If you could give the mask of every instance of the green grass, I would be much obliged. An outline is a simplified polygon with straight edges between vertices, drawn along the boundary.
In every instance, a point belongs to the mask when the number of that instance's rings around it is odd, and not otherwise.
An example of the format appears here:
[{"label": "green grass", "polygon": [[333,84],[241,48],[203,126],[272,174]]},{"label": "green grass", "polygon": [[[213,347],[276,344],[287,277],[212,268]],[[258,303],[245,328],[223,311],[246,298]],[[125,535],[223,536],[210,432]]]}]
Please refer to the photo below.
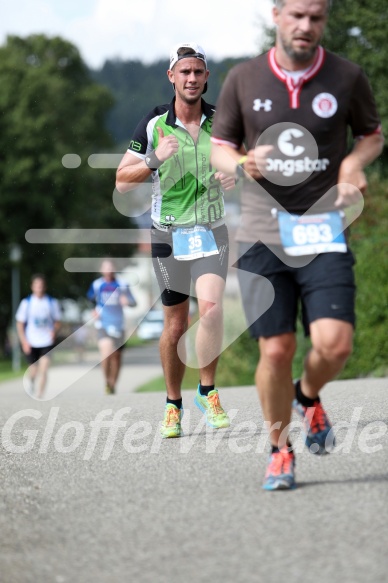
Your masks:
[{"label": "green grass", "polygon": [[0,383],[9,380],[15,379],[21,377],[24,373],[26,369],[26,365],[22,364],[20,371],[13,371],[12,364],[11,360],[0,361]]},{"label": "green grass", "polygon": [[139,338],[135,335],[133,335],[126,341],[125,346],[127,348],[136,347],[145,345],[149,343],[151,341],[144,340]]},{"label": "green grass", "polygon": [[[216,379],[216,383],[218,387],[249,386],[254,385],[255,372],[259,356],[259,354],[256,341],[251,338],[248,332],[244,332],[240,337],[221,354],[217,370]],[[293,377],[296,378],[300,376],[303,368],[303,359],[310,345],[310,341],[304,337],[301,327],[297,332],[298,340],[298,347],[293,366]],[[187,366],[182,385],[182,390],[189,390],[196,389],[199,379],[199,370]],[[163,375],[162,376],[152,380],[138,388],[136,392],[152,392],[165,391],[166,389]]]},{"label": "green grass", "polygon": [[[182,386],[182,390],[191,390],[196,389],[199,381],[199,374],[197,369],[187,367],[183,381]],[[166,388],[163,376],[157,378],[152,380],[138,388],[136,392],[158,392],[162,391],[165,392]]]}]

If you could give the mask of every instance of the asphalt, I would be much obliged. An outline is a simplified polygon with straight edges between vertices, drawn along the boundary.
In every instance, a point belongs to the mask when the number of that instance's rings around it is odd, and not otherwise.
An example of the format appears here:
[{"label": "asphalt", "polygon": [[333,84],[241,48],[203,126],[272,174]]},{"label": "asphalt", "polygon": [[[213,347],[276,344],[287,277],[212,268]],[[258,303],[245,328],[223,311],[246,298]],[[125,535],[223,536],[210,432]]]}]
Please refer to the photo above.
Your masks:
[{"label": "asphalt", "polygon": [[158,428],[162,413],[164,397],[162,393],[135,393],[136,385],[161,373],[158,363],[146,361],[140,365],[137,357],[124,365],[116,396],[103,394],[100,367],[91,368],[92,362],[54,367],[50,370],[50,383],[75,381],[57,396],[44,402],[31,399],[25,392],[21,380],[0,384],[0,424],[3,433],[0,454],[0,583],[84,583],[127,582],[146,583],[259,582],[382,583],[387,581],[388,435],[388,379],[365,379],[332,382],[323,391],[323,402],[337,431],[337,451],[323,458],[312,455],[299,441],[298,428],[293,433],[297,447],[297,488],[290,492],[265,492],[260,488],[267,460],[267,436],[254,386],[220,389],[221,401],[233,420],[230,429],[214,431],[205,427],[201,413],[193,405],[194,390],[184,391],[184,437],[173,440],[160,440]]}]

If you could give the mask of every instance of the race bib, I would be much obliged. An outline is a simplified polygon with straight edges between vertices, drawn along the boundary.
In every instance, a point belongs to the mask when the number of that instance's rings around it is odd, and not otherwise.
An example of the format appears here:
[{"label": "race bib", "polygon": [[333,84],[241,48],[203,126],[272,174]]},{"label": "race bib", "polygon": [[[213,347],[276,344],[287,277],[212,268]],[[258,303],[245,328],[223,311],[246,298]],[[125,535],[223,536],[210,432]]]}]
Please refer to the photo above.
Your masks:
[{"label": "race bib", "polygon": [[212,255],[219,253],[213,233],[210,228],[200,225],[196,225],[193,227],[178,227],[173,229],[172,233],[174,258],[178,260],[191,260]]},{"label": "race bib", "polygon": [[122,334],[122,330],[113,325],[111,325],[106,327],[106,331],[108,335],[109,336],[113,338],[120,338]]},{"label": "race bib", "polygon": [[286,254],[293,256],[298,256],[331,252],[347,252],[347,246],[343,230],[342,218],[339,211],[332,211],[324,213],[312,215],[305,214],[301,216],[278,210],[277,214],[281,241]]},{"label": "race bib", "polygon": [[38,328],[43,328],[49,326],[49,319],[47,318],[34,318],[34,325]]}]

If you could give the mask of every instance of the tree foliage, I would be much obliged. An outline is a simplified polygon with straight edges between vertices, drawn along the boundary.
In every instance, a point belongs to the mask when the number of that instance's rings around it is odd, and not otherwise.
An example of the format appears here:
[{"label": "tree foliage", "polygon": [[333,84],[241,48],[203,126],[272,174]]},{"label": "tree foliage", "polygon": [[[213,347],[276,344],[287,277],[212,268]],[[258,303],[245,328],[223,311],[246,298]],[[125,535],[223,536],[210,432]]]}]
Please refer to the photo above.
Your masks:
[{"label": "tree foliage", "polygon": [[388,135],[388,77],[386,71],[388,56],[388,13],[386,0],[334,0],[332,7],[328,24],[325,35],[325,46],[334,52],[359,64],[365,71],[370,81],[375,96],[385,135]]},{"label": "tree foliage", "polygon": [[[93,256],[95,249],[53,245],[30,245],[25,240],[25,234],[28,229],[127,226],[128,222],[113,207],[111,198],[114,185],[114,173],[91,169],[87,163],[89,154],[110,149],[113,143],[105,128],[106,114],[113,104],[111,93],[94,82],[76,47],[60,38],[48,38],[42,35],[35,35],[24,39],[14,36],[8,37],[7,42],[0,50],[0,182],[1,186],[0,207],[0,242],[2,251],[0,257],[0,343],[4,340],[5,329],[11,318],[10,307],[11,301],[9,247],[13,242],[21,245],[23,254],[21,269],[22,294],[28,293],[30,277],[33,272],[44,272],[48,275],[50,292],[59,297],[85,292],[85,283],[65,272],[63,262],[66,257],[83,253]],[[69,169],[63,166],[62,157],[69,153],[78,154],[82,161],[80,168]]]}]

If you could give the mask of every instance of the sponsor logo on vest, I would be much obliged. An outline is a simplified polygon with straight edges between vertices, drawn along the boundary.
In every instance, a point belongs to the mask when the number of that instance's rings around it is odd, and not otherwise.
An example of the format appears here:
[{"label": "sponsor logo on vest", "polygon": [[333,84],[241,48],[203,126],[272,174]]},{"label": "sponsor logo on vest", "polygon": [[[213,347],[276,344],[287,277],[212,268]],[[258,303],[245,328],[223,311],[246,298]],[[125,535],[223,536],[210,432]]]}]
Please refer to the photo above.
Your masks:
[{"label": "sponsor logo on vest", "polygon": [[314,113],[318,116],[322,118],[328,118],[333,116],[336,112],[338,108],[338,103],[336,99],[332,94],[326,93],[320,93],[313,99],[312,106]]},{"label": "sponsor logo on vest", "polygon": [[129,149],[134,150],[132,151],[140,152],[141,150],[141,143],[137,142],[133,140],[131,140],[129,145]]},{"label": "sponsor logo on vest", "polygon": [[264,102],[260,99],[255,99],[253,103],[253,110],[255,111],[259,111],[262,109],[266,112],[270,112],[272,109],[272,100],[268,99],[267,98]]}]

